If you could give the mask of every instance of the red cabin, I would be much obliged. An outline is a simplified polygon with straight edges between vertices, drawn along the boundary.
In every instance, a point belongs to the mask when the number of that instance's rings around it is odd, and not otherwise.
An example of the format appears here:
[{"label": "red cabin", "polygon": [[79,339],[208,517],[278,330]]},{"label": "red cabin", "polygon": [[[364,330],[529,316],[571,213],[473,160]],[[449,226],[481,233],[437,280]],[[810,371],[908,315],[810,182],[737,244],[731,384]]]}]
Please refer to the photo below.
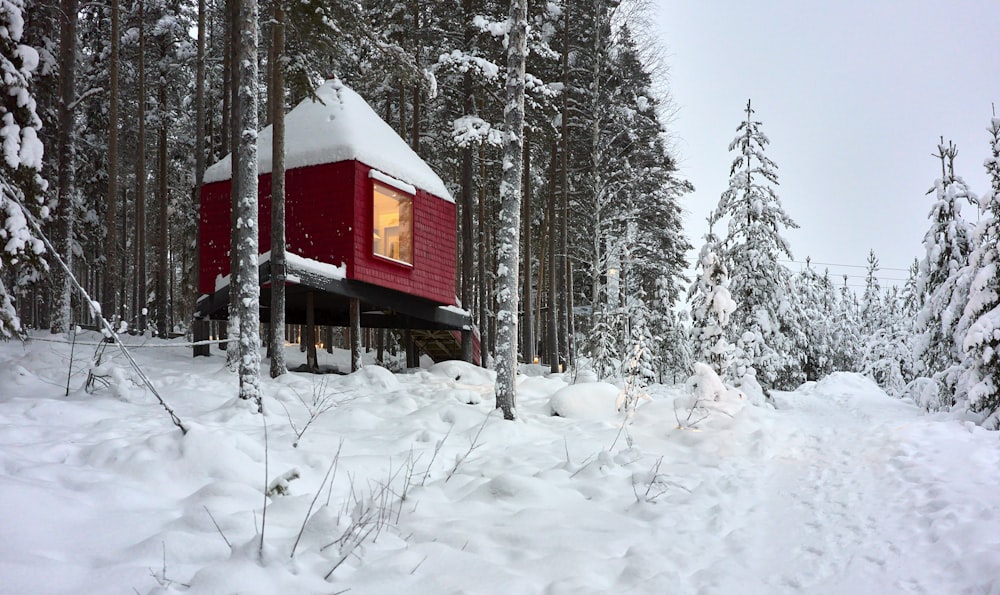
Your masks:
[{"label": "red cabin", "polygon": [[[442,180],[354,91],[332,79],[286,115],[286,248],[288,256],[287,315],[289,323],[304,322],[308,293],[318,324],[347,326],[350,298],[362,301],[362,326],[454,331],[472,330],[469,314],[456,307],[456,206]],[[201,195],[200,228],[201,256],[199,313],[210,318],[227,317],[230,233],[231,155],[206,170]],[[268,257],[270,248],[271,150],[271,126],[258,133],[259,194],[259,234],[263,283],[269,283]],[[441,353],[439,344],[435,350],[426,349],[436,360],[455,353]],[[269,306],[269,291],[261,294],[262,312]]]}]

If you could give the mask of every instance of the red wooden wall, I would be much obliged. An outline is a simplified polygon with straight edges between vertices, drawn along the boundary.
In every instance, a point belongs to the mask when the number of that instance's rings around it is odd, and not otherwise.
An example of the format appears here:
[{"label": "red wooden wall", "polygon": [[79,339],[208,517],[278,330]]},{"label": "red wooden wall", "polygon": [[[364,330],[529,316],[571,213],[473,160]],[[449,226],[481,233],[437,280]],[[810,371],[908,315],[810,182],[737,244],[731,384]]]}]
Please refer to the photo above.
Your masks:
[{"label": "red wooden wall", "polygon": [[[355,160],[289,170],[286,174],[286,237],[289,251],[304,257],[336,265],[346,263],[348,278],[404,292],[445,304],[455,304],[456,250],[455,243],[456,205],[418,190],[414,200],[413,240],[414,244],[413,266],[408,266],[374,256],[371,235],[362,231],[372,229],[372,182],[367,175],[371,168]],[[200,218],[201,234],[201,293],[215,292],[216,276],[229,273],[230,223],[230,180],[205,185],[202,189]],[[270,173],[259,177],[259,216],[260,252],[270,250]]]}]

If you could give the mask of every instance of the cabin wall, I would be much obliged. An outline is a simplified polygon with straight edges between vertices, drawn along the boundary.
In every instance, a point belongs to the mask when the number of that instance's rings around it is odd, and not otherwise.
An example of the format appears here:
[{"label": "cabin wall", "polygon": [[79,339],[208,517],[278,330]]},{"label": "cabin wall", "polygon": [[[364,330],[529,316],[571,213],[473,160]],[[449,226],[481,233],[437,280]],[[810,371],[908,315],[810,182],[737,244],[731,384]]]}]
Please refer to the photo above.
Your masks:
[{"label": "cabin wall", "polygon": [[[372,230],[372,182],[368,175],[371,168],[353,160],[294,169],[286,172],[286,235],[288,251],[304,257],[336,265],[347,264],[347,278],[400,291],[444,304],[455,304],[456,250],[456,205],[419,190],[414,199],[413,239],[414,243],[413,266],[408,266],[374,256],[371,233],[360,233],[358,242],[354,241],[356,230]],[[201,266],[200,293],[215,292],[217,276],[229,275],[230,223],[230,180],[203,185],[200,218],[201,242]],[[265,173],[259,177],[259,229],[260,252],[270,250],[270,222],[271,176]]]},{"label": "cabin wall", "polygon": [[[352,223],[353,219],[355,169],[351,161],[296,169],[286,172],[286,243],[288,251],[304,257],[337,265],[348,263],[353,253]],[[202,189],[200,220],[201,240],[201,273],[199,290],[202,294],[215,292],[217,277],[229,275],[230,225],[230,180],[205,185]],[[270,250],[271,174],[261,174],[258,185],[259,249],[261,253]]]},{"label": "cabin wall", "polygon": [[[452,306],[455,302],[456,248],[455,242],[456,226],[456,209],[454,204],[419,190],[414,198],[413,240],[414,244],[413,265],[409,266],[375,256],[370,233],[361,234],[363,240],[354,243],[353,267],[348,268],[349,278],[400,291]],[[373,228],[372,199],[373,183],[369,176],[370,168],[358,162],[355,178],[355,230],[369,230]]]}]

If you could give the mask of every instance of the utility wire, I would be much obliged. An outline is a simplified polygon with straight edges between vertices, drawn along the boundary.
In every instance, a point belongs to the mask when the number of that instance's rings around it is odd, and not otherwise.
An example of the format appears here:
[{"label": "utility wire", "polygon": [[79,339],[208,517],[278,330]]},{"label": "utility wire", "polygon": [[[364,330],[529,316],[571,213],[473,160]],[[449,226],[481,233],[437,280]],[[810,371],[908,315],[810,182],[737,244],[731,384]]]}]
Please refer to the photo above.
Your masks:
[{"label": "utility wire", "polygon": [[[854,265],[846,264],[828,263],[812,261],[806,262],[807,261],[787,260],[783,260],[779,259],[779,262],[808,265],[810,266],[814,265],[853,268],[867,269],[868,265]],[[909,272],[910,269],[906,268],[899,268],[878,266],[877,270]]]}]

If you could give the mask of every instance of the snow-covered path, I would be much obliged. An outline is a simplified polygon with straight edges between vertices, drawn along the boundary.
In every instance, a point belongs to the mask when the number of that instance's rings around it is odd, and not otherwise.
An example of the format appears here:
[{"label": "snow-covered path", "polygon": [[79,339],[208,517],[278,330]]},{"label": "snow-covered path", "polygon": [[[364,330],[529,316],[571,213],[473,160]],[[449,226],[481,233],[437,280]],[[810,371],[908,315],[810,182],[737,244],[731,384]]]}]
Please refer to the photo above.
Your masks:
[{"label": "snow-covered path", "polygon": [[[257,546],[265,468],[262,419],[234,400],[235,383],[218,358],[191,360],[186,349],[136,350],[161,392],[193,430],[183,437],[141,388],[62,396],[67,352],[59,344],[0,345],[0,498],[6,513],[0,532],[0,593],[144,592],[247,593],[494,593],[761,593],[1000,593],[1000,436],[953,417],[926,415],[910,404],[888,398],[865,378],[844,373],[775,397],[777,408],[722,403],[693,429],[678,429],[688,398],[683,387],[658,387],[621,434],[613,387],[532,376],[519,381],[519,423],[493,417],[490,374],[456,362],[398,376],[373,367],[350,376],[293,375],[264,383],[270,399],[267,478],[296,469],[300,478],[289,483],[289,495],[271,498],[263,559]],[[378,539],[359,548],[325,581],[342,548],[325,546],[342,535],[368,490],[387,481],[408,495]],[[307,402],[328,394],[339,400],[296,441],[295,430],[308,421]],[[321,494],[294,558],[289,553],[316,494]],[[333,483],[320,487],[337,450],[343,449]],[[561,415],[551,416],[552,396],[563,388]]]}]

